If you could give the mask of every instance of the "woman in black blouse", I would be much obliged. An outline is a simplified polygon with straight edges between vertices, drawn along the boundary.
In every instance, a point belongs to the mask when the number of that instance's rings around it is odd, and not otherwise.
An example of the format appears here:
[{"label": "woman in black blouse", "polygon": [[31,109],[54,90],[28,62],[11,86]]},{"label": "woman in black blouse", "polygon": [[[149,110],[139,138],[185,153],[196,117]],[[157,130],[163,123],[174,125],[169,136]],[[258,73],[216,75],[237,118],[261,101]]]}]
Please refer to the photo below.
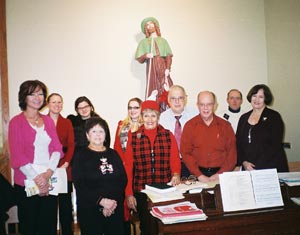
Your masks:
[{"label": "woman in black blouse", "polygon": [[288,165],[286,155],[282,145],[284,130],[284,123],[279,113],[266,106],[271,104],[273,100],[273,96],[268,86],[261,84],[253,86],[247,95],[247,99],[251,104],[253,109],[241,116],[238,126],[236,136],[238,160],[238,165],[242,167],[243,170],[265,169],[276,168],[278,172],[288,172]]},{"label": "woman in black blouse", "polygon": [[88,147],[82,149],[76,153],[73,159],[72,176],[76,191],[77,200],[78,220],[82,235],[96,235],[100,234],[109,235],[124,235],[123,219],[124,209],[123,204],[124,200],[125,188],[127,181],[126,173],[122,161],[117,152],[109,147],[110,133],[106,121],[98,117],[92,117],[87,120],[86,125],[86,133],[89,143]]},{"label": "woman in black blouse", "polygon": [[70,120],[71,120],[74,131],[75,145],[75,149],[74,154],[84,148],[88,145],[88,142],[85,131],[85,124],[88,119],[92,117],[99,117],[99,116],[95,111],[95,109],[91,101],[85,96],[80,96],[82,97],[78,97],[75,101],[75,110],[77,114],[78,115],[75,115],[71,114],[66,117]]}]

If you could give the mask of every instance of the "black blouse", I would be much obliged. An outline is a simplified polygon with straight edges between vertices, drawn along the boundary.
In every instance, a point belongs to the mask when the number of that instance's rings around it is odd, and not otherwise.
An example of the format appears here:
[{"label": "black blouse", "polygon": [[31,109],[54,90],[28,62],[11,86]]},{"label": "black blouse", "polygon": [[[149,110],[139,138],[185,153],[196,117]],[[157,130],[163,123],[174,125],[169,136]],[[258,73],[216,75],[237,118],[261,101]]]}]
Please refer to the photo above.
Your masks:
[{"label": "black blouse", "polygon": [[127,178],[123,163],[116,151],[111,148],[103,152],[93,151],[87,147],[74,155],[72,169],[72,178],[75,186],[77,198],[77,204],[78,208],[88,208],[97,206],[101,198],[109,198],[117,201],[119,205],[123,204],[125,192],[125,187],[127,183]]},{"label": "black blouse", "polygon": [[281,117],[279,113],[273,110],[266,107],[263,111],[260,118],[258,123],[255,125],[251,125],[247,122],[252,112],[252,110],[242,115],[239,121],[237,129],[236,137],[237,147],[238,165],[241,166],[244,161],[252,162],[255,166],[255,169],[265,169],[276,168],[278,172],[287,172],[288,168],[287,157],[282,145],[284,129],[284,124]]}]

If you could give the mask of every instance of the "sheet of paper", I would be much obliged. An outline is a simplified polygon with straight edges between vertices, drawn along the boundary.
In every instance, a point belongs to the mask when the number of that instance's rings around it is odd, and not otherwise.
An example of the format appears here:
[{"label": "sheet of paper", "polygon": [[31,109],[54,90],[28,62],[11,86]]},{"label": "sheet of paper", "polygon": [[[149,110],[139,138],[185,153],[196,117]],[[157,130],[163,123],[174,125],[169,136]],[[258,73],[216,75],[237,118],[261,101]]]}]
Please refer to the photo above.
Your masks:
[{"label": "sheet of paper", "polygon": [[227,172],[219,175],[220,185],[222,197],[223,207],[223,211],[231,211],[244,210],[251,209],[255,207],[255,201],[250,174],[246,171],[241,171],[237,172]]},{"label": "sheet of paper", "polygon": [[298,205],[300,205],[300,197],[291,197],[290,199],[295,203]]},{"label": "sheet of paper", "polygon": [[300,172],[285,172],[283,173],[278,173],[279,180],[282,182],[284,182],[289,186],[299,186],[300,184]]},{"label": "sheet of paper", "polygon": [[283,172],[285,173],[280,172],[279,174],[278,172],[278,176],[281,181],[288,182],[300,182],[300,172]]},{"label": "sheet of paper", "polygon": [[150,198],[152,202],[156,203],[157,202],[161,202],[175,200],[184,198],[183,193],[179,191],[169,192],[171,193],[166,193],[162,194],[158,193],[148,190],[145,189],[140,192],[146,193],[149,198]]},{"label": "sheet of paper", "polygon": [[51,183],[53,188],[50,192],[49,190],[49,194],[53,195],[57,195],[60,193],[67,193],[67,184],[68,184],[67,180],[67,176],[66,169],[64,168],[57,168],[51,178]]},{"label": "sheet of paper", "polygon": [[185,192],[193,189],[197,189],[201,188],[199,189],[205,188],[209,185],[208,184],[197,181],[188,185],[182,183],[178,185],[176,185],[176,189],[184,193]]},{"label": "sheet of paper", "polygon": [[254,193],[255,197],[256,205],[258,208],[269,207],[279,206],[283,206],[283,202],[281,192],[279,181],[276,169],[269,169],[265,170],[259,170],[251,171],[251,175],[252,179]]},{"label": "sheet of paper", "polygon": [[[50,196],[51,195],[57,195],[60,193],[67,193],[67,178],[66,169],[64,168],[57,168],[51,178],[50,181],[51,184],[53,189],[49,191]],[[25,190],[27,194],[27,198],[34,195],[39,194],[39,190],[37,186],[33,180],[25,180]],[[32,165],[36,172],[40,174],[41,173],[45,172],[47,170],[46,167],[35,164]]]}]

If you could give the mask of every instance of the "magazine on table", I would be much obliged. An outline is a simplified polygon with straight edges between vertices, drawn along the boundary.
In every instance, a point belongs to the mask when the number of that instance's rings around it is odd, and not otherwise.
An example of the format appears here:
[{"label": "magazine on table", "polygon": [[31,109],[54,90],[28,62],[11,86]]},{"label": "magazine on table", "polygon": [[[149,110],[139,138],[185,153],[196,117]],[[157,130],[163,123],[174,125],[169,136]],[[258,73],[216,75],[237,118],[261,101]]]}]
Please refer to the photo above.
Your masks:
[{"label": "magazine on table", "polygon": [[178,223],[192,221],[205,220],[207,217],[205,213],[204,213],[202,209],[197,208],[196,204],[188,201],[183,201],[185,202],[176,203],[163,206],[156,206],[152,208],[150,213],[155,217],[161,220],[164,224]]}]

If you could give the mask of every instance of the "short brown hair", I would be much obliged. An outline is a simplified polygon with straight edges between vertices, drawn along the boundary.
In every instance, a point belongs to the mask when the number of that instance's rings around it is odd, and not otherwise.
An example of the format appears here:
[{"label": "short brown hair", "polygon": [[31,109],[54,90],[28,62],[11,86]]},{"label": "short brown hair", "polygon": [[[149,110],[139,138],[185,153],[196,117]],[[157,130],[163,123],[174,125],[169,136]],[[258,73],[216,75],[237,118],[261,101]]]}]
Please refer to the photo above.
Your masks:
[{"label": "short brown hair", "polygon": [[40,110],[45,107],[46,103],[47,93],[47,89],[46,85],[42,82],[38,80],[27,80],[20,85],[18,96],[19,107],[20,107],[22,111],[26,110],[27,104],[26,100],[27,96],[33,93],[38,87],[41,88],[42,91],[44,96],[44,100],[43,105],[38,109]]},{"label": "short brown hair", "polygon": [[257,94],[258,91],[262,89],[264,93],[265,99],[264,98],[264,102],[266,105],[270,105],[273,101],[273,97],[272,93],[270,89],[267,85],[263,84],[259,84],[257,85],[256,85],[249,90],[251,91],[249,91],[247,96],[247,100],[251,103],[251,99],[253,95]]}]

